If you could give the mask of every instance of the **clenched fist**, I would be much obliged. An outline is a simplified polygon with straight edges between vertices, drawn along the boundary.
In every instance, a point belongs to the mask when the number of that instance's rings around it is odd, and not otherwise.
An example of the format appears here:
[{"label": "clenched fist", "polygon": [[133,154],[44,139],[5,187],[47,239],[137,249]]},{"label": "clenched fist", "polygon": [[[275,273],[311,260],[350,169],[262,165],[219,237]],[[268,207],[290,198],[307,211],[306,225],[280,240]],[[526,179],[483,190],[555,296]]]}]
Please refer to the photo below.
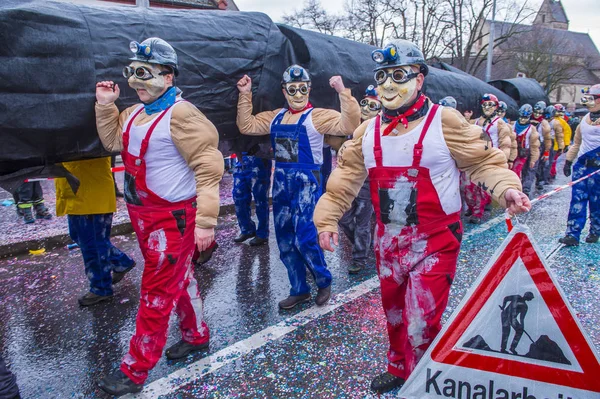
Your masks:
[{"label": "clenched fist", "polygon": [[237,87],[240,93],[251,93],[252,82],[251,78],[247,75],[245,75],[237,82]]},{"label": "clenched fist", "polygon": [[105,105],[113,103],[119,98],[120,92],[119,86],[112,81],[101,81],[96,84],[96,94],[97,102],[102,105]]},{"label": "clenched fist", "polygon": [[335,89],[338,94],[342,93],[345,89],[341,76],[333,76],[332,78],[331,76],[329,83],[331,87]]}]

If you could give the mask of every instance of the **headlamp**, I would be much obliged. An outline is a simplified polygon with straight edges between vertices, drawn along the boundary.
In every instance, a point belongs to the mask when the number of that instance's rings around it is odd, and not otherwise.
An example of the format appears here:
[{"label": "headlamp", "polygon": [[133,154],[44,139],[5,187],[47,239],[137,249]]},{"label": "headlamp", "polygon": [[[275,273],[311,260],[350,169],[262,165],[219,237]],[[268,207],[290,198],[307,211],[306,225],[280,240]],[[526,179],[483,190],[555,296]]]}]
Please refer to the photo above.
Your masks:
[{"label": "headlamp", "polygon": [[398,57],[397,49],[395,45],[390,45],[384,49],[380,49],[372,51],[372,58],[376,63],[381,64],[385,62],[392,62],[397,61]]},{"label": "headlamp", "polygon": [[140,44],[140,43],[133,41],[132,41],[129,46],[131,51],[135,54],[149,58],[152,54],[152,51],[150,46]]},{"label": "headlamp", "polygon": [[295,67],[290,70],[290,75],[294,78],[300,78],[303,74],[303,70],[300,68]]}]

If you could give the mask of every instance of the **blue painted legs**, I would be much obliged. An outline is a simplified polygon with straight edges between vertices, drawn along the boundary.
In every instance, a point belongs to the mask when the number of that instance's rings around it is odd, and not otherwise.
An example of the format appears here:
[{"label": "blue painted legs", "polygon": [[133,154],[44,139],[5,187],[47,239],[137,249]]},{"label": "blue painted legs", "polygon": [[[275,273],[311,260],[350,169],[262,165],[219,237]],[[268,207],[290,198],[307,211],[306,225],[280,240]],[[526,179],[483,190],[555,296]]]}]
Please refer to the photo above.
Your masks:
[{"label": "blue painted legs", "polygon": [[[268,238],[269,232],[269,202],[268,193],[270,184],[271,168],[271,161],[251,156],[243,156],[243,164],[237,161],[233,176],[234,180],[233,197],[237,219],[242,234],[255,234],[261,238]],[[256,214],[258,221],[258,229],[251,216],[251,206],[252,196],[253,194],[256,208]]]},{"label": "blue painted legs", "polygon": [[[579,241],[581,233],[586,224],[588,201],[590,209],[590,234],[596,235],[600,235],[600,176],[595,175],[585,180],[572,186],[572,198],[568,218],[566,235],[570,235]],[[595,168],[588,168],[577,162],[573,168],[572,180],[576,180],[596,170]]]},{"label": "blue painted legs", "polygon": [[291,286],[290,295],[295,296],[309,293],[310,289],[306,279],[307,268],[312,274],[319,288],[324,288],[330,286],[332,278],[331,274],[327,268],[321,248],[318,244],[317,231],[313,221],[314,208],[319,197],[321,189],[316,176],[320,172],[306,169],[297,169],[276,167],[273,188],[273,208],[275,231],[281,259],[286,266]]},{"label": "blue painted legs", "polygon": [[110,241],[110,236],[113,213],[108,214],[88,215],[68,215],[69,233],[74,242],[78,244],[81,249],[85,267],[85,272],[90,282],[90,292],[102,296],[107,296],[112,295],[112,271],[121,272],[133,266],[134,261],[128,256],[112,245]]}]

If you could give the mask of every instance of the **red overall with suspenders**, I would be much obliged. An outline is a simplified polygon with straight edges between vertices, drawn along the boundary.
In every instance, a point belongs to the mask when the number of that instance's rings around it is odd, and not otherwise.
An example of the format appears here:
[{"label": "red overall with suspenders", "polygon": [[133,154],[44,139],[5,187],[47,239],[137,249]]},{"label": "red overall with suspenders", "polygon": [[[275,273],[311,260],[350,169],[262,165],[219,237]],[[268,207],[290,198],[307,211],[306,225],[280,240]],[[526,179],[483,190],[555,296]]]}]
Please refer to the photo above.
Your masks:
[{"label": "red overall with suspenders", "polygon": [[[374,133],[374,155],[376,166],[368,170],[371,187],[371,195],[377,219],[375,251],[381,287],[382,303],[386,313],[390,347],[388,354],[388,372],[405,380],[414,369],[417,363],[441,328],[440,320],[447,304],[450,287],[454,277],[462,232],[459,212],[446,215],[427,167],[422,167],[423,141],[439,107],[435,104],[429,112],[418,142],[414,147],[412,165],[408,167],[398,167],[384,166],[380,135],[381,117],[376,117]],[[393,199],[400,186],[402,190],[410,190],[410,203],[404,210],[406,218],[399,222],[395,218]]]},{"label": "red overall with suspenders", "polygon": [[139,156],[134,156],[128,151],[130,132],[134,119],[145,109],[141,107],[130,118],[123,135],[123,146],[122,157],[125,168],[125,196],[129,213],[145,261],[141,285],[140,306],[136,321],[136,331],[130,342],[130,348],[121,365],[121,369],[135,384],[141,384],[146,380],[149,370],[153,368],[160,358],[167,339],[168,324],[171,313],[174,307],[180,321],[180,327],[183,340],[195,345],[203,344],[209,340],[209,331],[202,314],[202,300],[193,274],[192,259],[196,246],[194,235],[196,211],[196,197],[174,203],[163,199],[148,188],[146,178],[146,155],[152,134],[159,123],[168,112],[170,107],[160,113],[153,121],[142,141]]}]

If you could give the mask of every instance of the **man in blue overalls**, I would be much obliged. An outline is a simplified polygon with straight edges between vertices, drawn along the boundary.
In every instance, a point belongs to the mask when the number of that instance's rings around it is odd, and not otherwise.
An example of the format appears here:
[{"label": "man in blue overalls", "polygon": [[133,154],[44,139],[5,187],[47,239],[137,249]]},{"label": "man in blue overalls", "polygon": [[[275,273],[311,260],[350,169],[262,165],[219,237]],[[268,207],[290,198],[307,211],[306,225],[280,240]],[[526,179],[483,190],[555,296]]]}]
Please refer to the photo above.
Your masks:
[{"label": "man in blue overalls", "polygon": [[[563,171],[568,178],[573,173],[572,180],[574,181],[597,171],[600,167],[600,84],[582,90],[584,94],[581,100],[582,105],[586,106],[590,112],[582,119],[575,132],[574,142],[566,154],[566,160]],[[600,175],[596,174],[572,186],[572,195],[568,217],[566,236],[558,240],[567,246],[579,246],[580,235],[586,223],[588,203],[590,210],[589,214],[590,224],[590,229],[585,241],[589,243],[595,243],[599,241],[600,235]]]},{"label": "man in blue overalls", "polygon": [[237,126],[242,134],[253,135],[263,135],[270,134],[276,162],[272,196],[275,231],[281,258],[287,269],[291,285],[290,296],[278,303],[281,309],[290,309],[299,304],[310,300],[310,289],[306,277],[307,268],[315,279],[318,291],[315,301],[317,305],[324,305],[330,298],[331,274],[327,268],[322,251],[318,244],[316,229],[313,222],[314,207],[322,191],[320,170],[323,154],[323,134],[343,136],[351,134],[360,122],[360,109],[358,103],[344,86],[341,77],[335,76],[330,79],[330,85],[339,95],[342,113],[332,110],[313,108],[309,101],[311,80],[307,70],[298,65],[292,65],[283,73],[282,90],[288,104],[286,108],[252,115],[252,81],[246,74],[237,84],[240,94],[238,104]]},{"label": "man in blue overalls", "polygon": [[[233,197],[236,215],[240,229],[240,233],[233,241],[237,243],[241,243],[251,238],[250,246],[259,246],[267,243],[269,234],[269,198],[268,194],[271,180],[271,159],[262,156],[260,142],[253,145],[247,145],[248,151],[236,151],[236,160],[233,172]],[[258,228],[251,216],[251,209],[252,195],[254,198]]]}]

